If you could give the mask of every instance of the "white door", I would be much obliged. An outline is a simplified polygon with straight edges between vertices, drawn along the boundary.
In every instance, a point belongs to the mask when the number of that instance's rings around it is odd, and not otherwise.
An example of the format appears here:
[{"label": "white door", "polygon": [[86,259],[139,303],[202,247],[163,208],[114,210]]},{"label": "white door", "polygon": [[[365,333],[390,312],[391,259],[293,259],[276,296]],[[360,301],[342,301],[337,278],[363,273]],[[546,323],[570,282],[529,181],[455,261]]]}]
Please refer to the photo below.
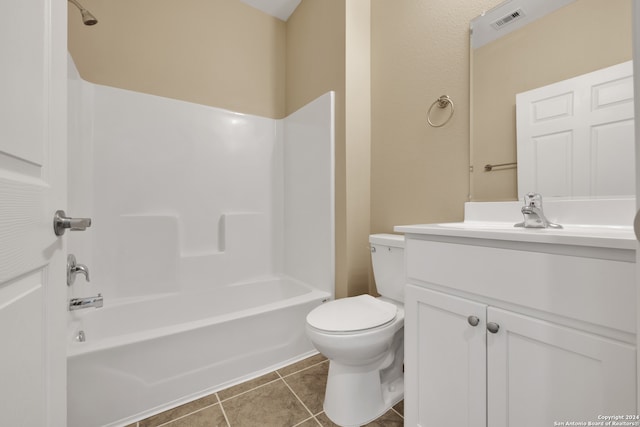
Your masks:
[{"label": "white door", "polygon": [[518,178],[518,195],[520,200],[527,192],[537,192],[546,196],[629,196],[635,194],[634,181],[634,115],[633,72],[632,62],[629,61],[516,95]]},{"label": "white door", "polygon": [[530,427],[553,426],[555,422],[598,422],[598,416],[610,414],[634,415],[636,411],[635,389],[636,385],[635,365],[636,361],[635,346],[496,308],[488,307],[486,321],[500,326],[496,333],[487,333],[487,413],[488,425],[492,427]]},{"label": "white door", "polygon": [[[634,75],[634,89],[635,99],[640,99],[640,5],[635,0],[633,3],[633,39]],[[635,176],[636,190],[636,209],[640,209],[640,126],[636,126],[635,131],[635,160],[636,172]],[[636,243],[636,317],[637,321],[636,331],[640,331],[640,317],[637,313],[640,313],[640,273],[640,244]],[[640,390],[637,389],[640,384],[640,351],[637,351],[636,389],[637,403],[637,410],[640,411]],[[638,240],[640,240],[640,223],[638,222],[640,214],[640,210],[637,210],[636,219],[634,226]],[[635,121],[640,124],[640,105],[635,105]]]},{"label": "white door", "polygon": [[66,426],[66,377],[65,322],[66,317],[65,250],[63,239],[55,236],[52,225],[54,212],[65,207],[66,199],[66,0],[22,0],[0,2],[0,175],[0,426],[49,427]]},{"label": "white door", "polygon": [[486,305],[408,284],[405,290],[405,426],[440,427],[446,426],[469,427],[486,427]]}]

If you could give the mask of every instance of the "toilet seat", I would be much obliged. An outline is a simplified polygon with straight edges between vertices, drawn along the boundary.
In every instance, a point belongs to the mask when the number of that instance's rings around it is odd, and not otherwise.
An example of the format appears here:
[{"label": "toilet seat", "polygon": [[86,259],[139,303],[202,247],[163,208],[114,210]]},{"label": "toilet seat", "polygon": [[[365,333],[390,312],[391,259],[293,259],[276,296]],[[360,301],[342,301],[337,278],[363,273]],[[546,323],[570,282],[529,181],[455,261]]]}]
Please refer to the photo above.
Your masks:
[{"label": "toilet seat", "polygon": [[368,295],[360,295],[360,296],[345,298],[332,301],[324,304],[316,308],[309,313],[307,317],[307,323],[314,328],[327,332],[340,333],[354,332],[366,330],[379,327],[391,322],[395,319],[398,311],[398,307],[392,303],[386,302]]}]

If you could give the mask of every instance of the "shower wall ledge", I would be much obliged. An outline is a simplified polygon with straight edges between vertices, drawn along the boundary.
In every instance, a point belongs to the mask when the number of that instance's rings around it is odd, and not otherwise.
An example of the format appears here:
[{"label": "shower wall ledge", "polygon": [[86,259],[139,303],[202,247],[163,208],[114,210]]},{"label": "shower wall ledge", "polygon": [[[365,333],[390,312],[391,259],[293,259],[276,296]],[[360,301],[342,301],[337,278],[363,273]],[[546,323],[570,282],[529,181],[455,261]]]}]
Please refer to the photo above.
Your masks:
[{"label": "shower wall ledge", "polygon": [[274,275],[273,269],[266,254],[272,252],[271,242],[265,231],[266,216],[261,213],[242,212],[222,214],[218,221],[212,221],[211,225],[219,227],[218,244],[209,251],[188,252],[182,246],[180,217],[175,215],[147,214],[129,214],[121,215],[113,243],[117,245],[118,282],[122,289],[119,297],[128,297],[152,293],[166,293],[177,292],[204,286],[220,286],[256,278],[268,277]]}]

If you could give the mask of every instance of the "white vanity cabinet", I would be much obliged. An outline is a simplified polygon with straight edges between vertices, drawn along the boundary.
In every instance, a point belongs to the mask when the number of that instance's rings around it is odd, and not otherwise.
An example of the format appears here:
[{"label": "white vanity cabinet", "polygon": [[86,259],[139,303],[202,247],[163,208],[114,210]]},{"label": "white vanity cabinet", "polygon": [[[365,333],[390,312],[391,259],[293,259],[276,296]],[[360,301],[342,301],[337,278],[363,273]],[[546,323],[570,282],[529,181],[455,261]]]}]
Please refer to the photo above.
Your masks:
[{"label": "white vanity cabinet", "polygon": [[[405,398],[404,402],[405,426],[439,426],[486,427],[486,329],[480,325],[486,325],[486,305],[408,284],[405,290]],[[475,327],[469,326],[468,316],[477,316],[479,324]]]},{"label": "white vanity cabinet", "polygon": [[635,296],[633,249],[517,242],[501,240],[408,234],[405,249],[408,284],[405,290],[405,425],[428,427],[540,427],[566,425],[561,423],[602,421],[602,416],[637,414],[636,399]]}]

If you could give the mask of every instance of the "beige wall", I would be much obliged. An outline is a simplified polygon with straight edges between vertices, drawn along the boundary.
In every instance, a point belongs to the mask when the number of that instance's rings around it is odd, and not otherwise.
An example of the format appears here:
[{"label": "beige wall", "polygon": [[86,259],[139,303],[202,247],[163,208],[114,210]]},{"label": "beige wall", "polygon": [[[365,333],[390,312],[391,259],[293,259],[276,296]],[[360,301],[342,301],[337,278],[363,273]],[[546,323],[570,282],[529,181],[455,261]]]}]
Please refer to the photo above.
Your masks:
[{"label": "beige wall", "polygon": [[371,0],[346,0],[346,109],[346,165],[347,241],[348,295],[355,295],[369,293],[370,269],[371,261],[368,237],[370,233],[371,135]]},{"label": "beige wall", "polygon": [[517,196],[517,168],[490,172],[484,172],[484,164],[514,162],[516,158],[516,133],[515,94],[536,88],[632,59],[631,14],[632,0],[603,1],[599,0],[579,0],[560,9],[544,18],[473,51],[473,138],[471,186],[472,200],[482,201],[515,200]]},{"label": "beige wall", "polygon": [[[498,4],[500,0],[372,0],[372,132],[371,161],[371,232],[392,232],[393,225],[462,220],[463,206],[468,197],[469,181],[469,21],[483,11]],[[455,114],[448,124],[439,128],[430,127],[426,121],[426,113],[432,103],[443,94],[450,95],[455,105]]]},{"label": "beige wall", "polygon": [[285,23],[236,0],[81,0],[82,4],[96,16],[100,23],[91,27],[83,26],[78,9],[69,3],[69,50],[82,77],[91,82],[273,118],[284,118],[285,46]]}]

